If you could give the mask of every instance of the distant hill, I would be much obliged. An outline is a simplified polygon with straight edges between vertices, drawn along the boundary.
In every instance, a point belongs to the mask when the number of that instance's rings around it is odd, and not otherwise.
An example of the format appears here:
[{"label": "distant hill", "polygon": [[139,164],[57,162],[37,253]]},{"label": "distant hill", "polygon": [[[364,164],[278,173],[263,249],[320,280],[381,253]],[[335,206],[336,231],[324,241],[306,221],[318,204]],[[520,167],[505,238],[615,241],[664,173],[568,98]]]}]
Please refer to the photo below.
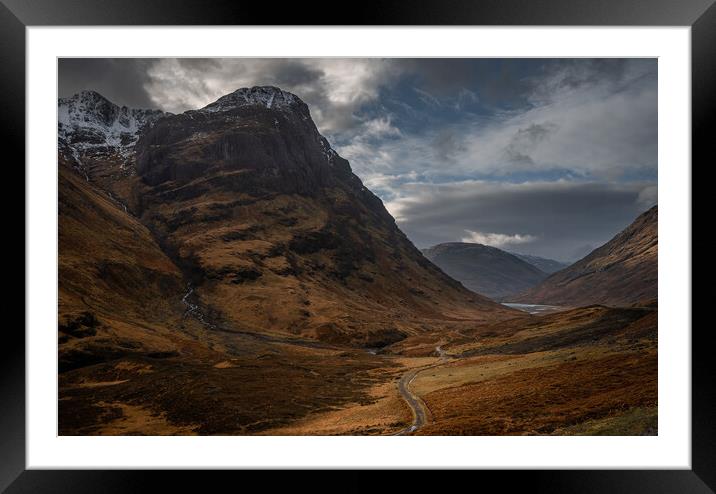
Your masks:
[{"label": "distant hill", "polygon": [[617,306],[652,303],[657,299],[658,264],[657,260],[658,246],[658,211],[656,205],[640,216],[630,225],[611,240],[571,266],[555,273],[538,285],[515,298],[514,302],[541,304],[579,306],[594,304]]},{"label": "distant hill", "polygon": [[464,286],[477,293],[499,300],[532,287],[546,278],[548,274],[515,255],[497,248],[475,243],[456,243],[440,244],[423,250],[423,254],[451,277],[463,283]]},{"label": "distant hill", "polygon": [[531,264],[547,274],[551,274],[567,267],[569,264],[554,260],[537,256],[512,252],[510,253],[528,263]]}]

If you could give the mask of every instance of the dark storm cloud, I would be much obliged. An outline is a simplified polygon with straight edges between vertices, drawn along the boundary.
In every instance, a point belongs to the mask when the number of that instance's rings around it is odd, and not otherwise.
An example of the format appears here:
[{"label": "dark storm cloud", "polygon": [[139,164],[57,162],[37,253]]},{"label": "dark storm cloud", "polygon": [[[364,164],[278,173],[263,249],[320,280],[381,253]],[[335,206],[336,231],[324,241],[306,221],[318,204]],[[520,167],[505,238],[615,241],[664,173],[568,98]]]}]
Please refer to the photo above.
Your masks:
[{"label": "dark storm cloud", "polygon": [[645,83],[655,85],[657,77],[657,64],[656,59],[622,59],[558,59],[547,62],[539,73],[531,76],[527,80],[531,87],[530,99],[534,102],[540,102],[551,101],[563,93],[593,87],[600,87],[614,93],[625,90],[631,85]]},{"label": "dark storm cloud", "polygon": [[[219,59],[185,58],[176,60],[179,66],[190,74],[195,75],[205,75],[217,72],[223,73],[235,71],[252,71],[253,66],[260,65],[263,72],[257,78],[256,84],[261,84],[261,80],[282,86],[293,86],[314,83],[322,76],[323,72],[308,66],[300,60],[284,59]],[[194,81],[186,81],[191,84]]]},{"label": "dark storm cloud", "polygon": [[533,83],[528,76],[541,68],[548,61],[537,59],[402,59],[395,62],[411,79],[413,84],[438,98],[453,98],[464,89],[469,88],[479,97],[482,102],[491,105],[521,106],[526,104],[526,97]]},{"label": "dark storm cloud", "polygon": [[83,90],[95,90],[116,104],[137,108],[156,108],[155,104],[143,85],[149,80],[147,70],[155,61],[148,59],[132,59],[126,58],[120,59],[98,58],[59,58],[58,63],[58,91],[60,97],[69,97]]},{"label": "dark storm cloud", "polygon": [[629,65],[635,63],[642,63],[642,61],[633,59],[600,59],[560,60],[552,62],[552,70],[564,72],[560,82],[564,87],[577,88],[587,84],[594,84],[606,81],[610,81],[616,83],[622,81],[627,74]]},{"label": "dark storm cloud", "polygon": [[514,184],[479,182],[468,182],[439,185],[411,184],[412,193],[405,198],[388,204],[398,217],[399,227],[420,247],[427,247],[438,243],[463,240],[470,241],[470,237],[486,238],[493,234],[501,242],[497,247],[564,260],[574,260],[576,252],[582,253],[584,245],[597,246],[603,244],[629,224],[642,212],[657,202],[654,184],[626,184],[572,183],[564,181]]},{"label": "dark storm cloud", "polygon": [[210,70],[220,69],[222,65],[221,59],[193,58],[176,59],[179,65],[183,68],[193,72],[199,72],[199,73]]},{"label": "dark storm cloud", "polygon": [[298,62],[288,60],[276,67],[274,75],[277,81],[281,81],[286,84],[291,85],[304,85],[312,83],[318,80],[323,75],[323,71],[318,69],[308,67]]}]

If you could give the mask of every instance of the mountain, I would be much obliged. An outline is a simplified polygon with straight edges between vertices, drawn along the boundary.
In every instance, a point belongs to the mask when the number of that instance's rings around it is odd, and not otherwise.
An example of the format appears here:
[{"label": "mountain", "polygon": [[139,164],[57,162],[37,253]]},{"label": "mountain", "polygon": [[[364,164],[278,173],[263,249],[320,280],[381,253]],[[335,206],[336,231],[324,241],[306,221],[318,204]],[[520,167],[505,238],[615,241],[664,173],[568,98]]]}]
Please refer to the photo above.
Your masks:
[{"label": "mountain", "polygon": [[169,114],[158,110],[144,109],[134,109],[114,104],[95,91],[82,91],[69,98],[59,98],[58,103],[58,153],[61,160],[73,168],[88,181],[93,181],[115,196],[121,195],[121,191],[128,189],[127,181],[136,173],[134,165],[134,147],[142,130],[164,116]]},{"label": "mountain", "polygon": [[443,270],[446,274],[459,281],[466,287],[474,292],[482,294],[496,300],[500,300],[512,294],[523,291],[535,285],[547,277],[547,274],[530,263],[524,261],[517,256],[497,248],[475,243],[461,243],[457,242],[440,244],[422,251],[425,256]]},{"label": "mountain", "polygon": [[[236,332],[298,335],[328,342],[372,346],[387,345],[428,328],[435,329],[463,321],[484,321],[508,317],[512,312],[482,296],[471,293],[424,258],[400,230],[379,199],[370,192],[315,127],[307,105],[296,96],[271,86],[240,89],[203,108],[175,115],[116,107],[95,93],[84,93],[60,102],[60,147],[67,146],[66,160],[98,190],[103,191],[151,234],[152,240],[191,285],[190,300],[210,327]],[[78,168],[74,156],[79,156],[82,166]]]},{"label": "mountain", "polygon": [[550,274],[566,268],[569,264],[558,261],[537,256],[510,252],[513,255],[534,266],[545,273]]},{"label": "mountain", "polygon": [[634,222],[608,242],[567,268],[555,273],[538,285],[515,298],[515,302],[571,306],[581,306],[593,304],[601,304],[615,306],[650,303],[657,299],[658,265],[658,210],[655,206],[639,216]]}]

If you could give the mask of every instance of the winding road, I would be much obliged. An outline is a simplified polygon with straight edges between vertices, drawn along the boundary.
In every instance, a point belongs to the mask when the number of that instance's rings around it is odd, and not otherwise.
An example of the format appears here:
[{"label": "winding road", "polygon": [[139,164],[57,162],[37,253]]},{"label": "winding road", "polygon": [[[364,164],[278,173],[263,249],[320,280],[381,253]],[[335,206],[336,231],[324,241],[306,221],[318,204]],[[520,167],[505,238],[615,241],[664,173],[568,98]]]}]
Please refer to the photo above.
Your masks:
[{"label": "winding road", "polygon": [[405,435],[413,433],[427,423],[428,411],[427,407],[422,399],[410,389],[410,385],[417,375],[422,371],[442,365],[450,359],[441,347],[437,345],[436,351],[441,359],[436,363],[407,371],[401,378],[398,384],[398,388],[401,395],[413,412],[414,419],[412,424],[394,435]]}]

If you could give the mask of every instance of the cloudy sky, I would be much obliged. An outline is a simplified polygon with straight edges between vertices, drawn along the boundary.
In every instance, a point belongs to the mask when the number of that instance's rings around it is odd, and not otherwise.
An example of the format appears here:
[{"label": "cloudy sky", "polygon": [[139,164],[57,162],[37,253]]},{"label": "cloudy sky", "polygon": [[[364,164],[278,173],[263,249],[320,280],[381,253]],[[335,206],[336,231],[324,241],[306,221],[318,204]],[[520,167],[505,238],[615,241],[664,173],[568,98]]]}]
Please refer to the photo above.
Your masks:
[{"label": "cloudy sky", "polygon": [[657,201],[657,59],[61,59],[59,65],[59,93],[63,98],[83,89],[95,89],[116,104],[176,112],[199,108],[238,88],[272,84],[297,95],[308,104],[316,124],[338,152],[350,161],[354,171],[383,201],[406,234],[421,248],[448,241],[469,241],[489,244],[508,250],[570,261],[576,260],[609,239]]}]

